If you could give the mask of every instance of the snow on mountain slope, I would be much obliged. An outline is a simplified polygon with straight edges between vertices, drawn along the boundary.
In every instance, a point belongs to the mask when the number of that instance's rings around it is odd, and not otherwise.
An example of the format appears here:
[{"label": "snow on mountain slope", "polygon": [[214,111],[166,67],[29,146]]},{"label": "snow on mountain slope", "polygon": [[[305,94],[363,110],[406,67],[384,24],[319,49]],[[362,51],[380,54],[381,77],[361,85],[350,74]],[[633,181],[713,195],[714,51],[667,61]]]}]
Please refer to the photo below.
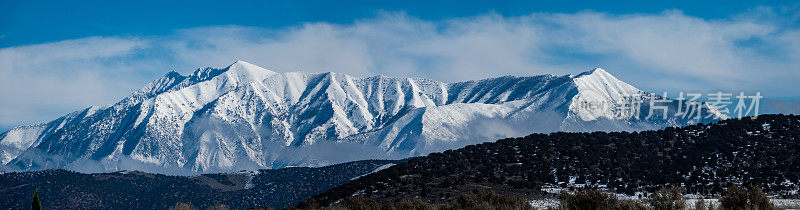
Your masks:
[{"label": "snow on mountain slope", "polygon": [[204,68],[186,76],[170,72],[110,107],[93,107],[70,114],[48,123],[15,128],[0,135],[0,157],[4,170],[36,170],[54,168],[65,168],[82,171],[140,170],[173,174],[246,170],[292,166],[317,166],[353,160],[375,158],[403,158],[511,136],[518,136],[536,132],[614,130],[640,130],[682,125],[695,122],[671,115],[663,120],[647,120],[618,108],[632,99],[642,101],[647,94],[615,78],[600,68],[577,75],[516,77],[510,76],[448,84],[426,79],[377,76],[361,78],[331,72],[316,74],[298,72],[278,73],[241,61],[222,69]]},{"label": "snow on mountain slope", "polygon": [[31,126],[27,126],[14,128],[0,135],[0,139],[4,140],[0,142],[0,164],[5,164],[9,162],[32,145],[37,138],[42,132],[45,127],[44,125],[35,125]]},{"label": "snow on mountain slope", "polygon": [[[609,74],[603,69],[598,68],[591,71],[580,74],[574,77],[574,81],[579,93],[572,100],[576,103],[571,103],[570,110],[583,121],[592,121],[602,117],[611,119],[615,117],[612,109],[614,105],[620,105],[629,102],[627,97],[634,96],[638,94],[643,94],[643,92],[624,82],[617,79]],[[596,105],[579,108],[580,104],[588,104]]]}]

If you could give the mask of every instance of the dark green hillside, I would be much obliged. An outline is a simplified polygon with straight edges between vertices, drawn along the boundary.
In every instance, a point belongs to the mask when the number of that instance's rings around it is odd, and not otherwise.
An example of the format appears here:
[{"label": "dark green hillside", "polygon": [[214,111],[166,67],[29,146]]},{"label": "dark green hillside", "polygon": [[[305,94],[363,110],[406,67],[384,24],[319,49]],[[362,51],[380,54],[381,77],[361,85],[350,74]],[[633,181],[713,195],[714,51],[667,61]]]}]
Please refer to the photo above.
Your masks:
[{"label": "dark green hillside", "polygon": [[445,203],[462,193],[490,190],[500,193],[530,198],[541,196],[544,188],[594,186],[629,194],[642,191],[653,191],[663,186],[682,185],[686,193],[720,195],[728,185],[758,183],[765,192],[786,197],[796,197],[800,176],[800,116],[790,115],[764,115],[756,119],[726,120],[713,124],[703,124],[645,132],[614,132],[533,134],[525,137],[504,139],[412,159],[406,162],[360,178],[313,197],[320,204],[324,205],[355,195],[374,199],[395,201],[418,198],[431,203]]},{"label": "dark green hillside", "polygon": [[17,172],[0,174],[0,209],[30,209],[32,194],[36,188],[44,209],[166,209],[178,202],[189,203],[202,208],[217,204],[223,204],[238,210],[253,206],[264,206],[281,207],[287,205],[292,205],[367,173],[387,164],[397,163],[399,161],[375,160],[367,160],[339,164],[317,168],[300,167],[227,174],[207,174],[189,177],[183,176],[171,176],[138,172],[123,172],[92,174],[77,173],[64,170],[50,170],[34,172]]}]

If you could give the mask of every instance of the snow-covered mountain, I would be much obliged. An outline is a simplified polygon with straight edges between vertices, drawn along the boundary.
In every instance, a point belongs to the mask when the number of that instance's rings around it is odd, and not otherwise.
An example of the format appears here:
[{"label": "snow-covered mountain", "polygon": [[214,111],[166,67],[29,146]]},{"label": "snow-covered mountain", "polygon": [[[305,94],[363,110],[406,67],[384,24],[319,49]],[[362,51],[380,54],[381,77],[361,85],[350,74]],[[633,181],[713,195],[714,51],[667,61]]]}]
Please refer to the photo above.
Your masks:
[{"label": "snow-covered mountain", "polygon": [[[186,76],[172,71],[110,107],[92,107],[66,115],[48,123],[14,128],[0,135],[0,160],[6,170],[32,170],[63,168],[84,171],[140,170],[167,173],[189,173],[245,170],[294,166],[316,166],[361,159],[380,158],[400,158],[426,154],[510,136],[518,136],[536,132],[644,130],[697,123],[688,118],[674,116],[678,102],[670,103],[668,118],[662,119],[661,112],[646,120],[649,105],[645,98],[650,96],[599,68],[576,75],[557,76],[547,75],[524,77],[508,76],[467,82],[445,83],[427,79],[377,76],[361,78],[331,72],[315,74],[298,72],[278,73],[241,61],[222,69],[204,68]],[[626,108],[634,101],[642,104],[641,112],[633,112]],[[725,117],[704,104],[703,117],[709,114]]]}]

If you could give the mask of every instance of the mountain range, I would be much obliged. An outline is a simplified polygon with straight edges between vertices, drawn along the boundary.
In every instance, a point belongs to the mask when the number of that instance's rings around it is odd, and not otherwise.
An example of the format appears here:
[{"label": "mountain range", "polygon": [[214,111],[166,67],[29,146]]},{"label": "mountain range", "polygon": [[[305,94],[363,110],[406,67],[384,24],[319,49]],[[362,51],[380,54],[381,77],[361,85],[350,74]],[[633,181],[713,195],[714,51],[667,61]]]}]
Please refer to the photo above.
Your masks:
[{"label": "mountain range", "polygon": [[[16,127],[0,135],[0,162],[6,171],[31,171],[47,169],[66,169],[85,172],[100,172],[132,170],[171,174],[194,174],[206,172],[225,172],[296,166],[321,166],[355,160],[372,159],[398,159],[437,152],[501,138],[559,131],[583,132],[590,131],[639,131],[686,125],[727,118],[711,106],[702,103],[701,116],[714,116],[699,120],[678,115],[678,100],[659,105],[669,107],[666,112],[646,112],[655,106],[647,99],[660,97],[635,88],[599,68],[574,75],[507,76],[473,81],[447,83],[427,79],[378,76],[362,78],[336,73],[276,72],[239,60],[225,68],[201,68],[188,75],[170,72],[116,103],[106,107],[90,107],[42,124]],[[631,104],[641,105],[639,109],[629,109]]]}]

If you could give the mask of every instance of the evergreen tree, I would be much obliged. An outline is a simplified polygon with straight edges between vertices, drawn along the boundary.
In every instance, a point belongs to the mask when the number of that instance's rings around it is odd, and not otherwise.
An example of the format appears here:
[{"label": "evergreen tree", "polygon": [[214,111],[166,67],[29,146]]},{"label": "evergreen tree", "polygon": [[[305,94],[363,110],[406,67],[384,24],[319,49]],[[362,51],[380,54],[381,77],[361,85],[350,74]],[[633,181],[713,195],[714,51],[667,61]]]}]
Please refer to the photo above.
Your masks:
[{"label": "evergreen tree", "polygon": [[35,189],[34,194],[32,199],[32,203],[31,210],[41,210],[42,208],[38,195],[38,191],[36,190]]}]

